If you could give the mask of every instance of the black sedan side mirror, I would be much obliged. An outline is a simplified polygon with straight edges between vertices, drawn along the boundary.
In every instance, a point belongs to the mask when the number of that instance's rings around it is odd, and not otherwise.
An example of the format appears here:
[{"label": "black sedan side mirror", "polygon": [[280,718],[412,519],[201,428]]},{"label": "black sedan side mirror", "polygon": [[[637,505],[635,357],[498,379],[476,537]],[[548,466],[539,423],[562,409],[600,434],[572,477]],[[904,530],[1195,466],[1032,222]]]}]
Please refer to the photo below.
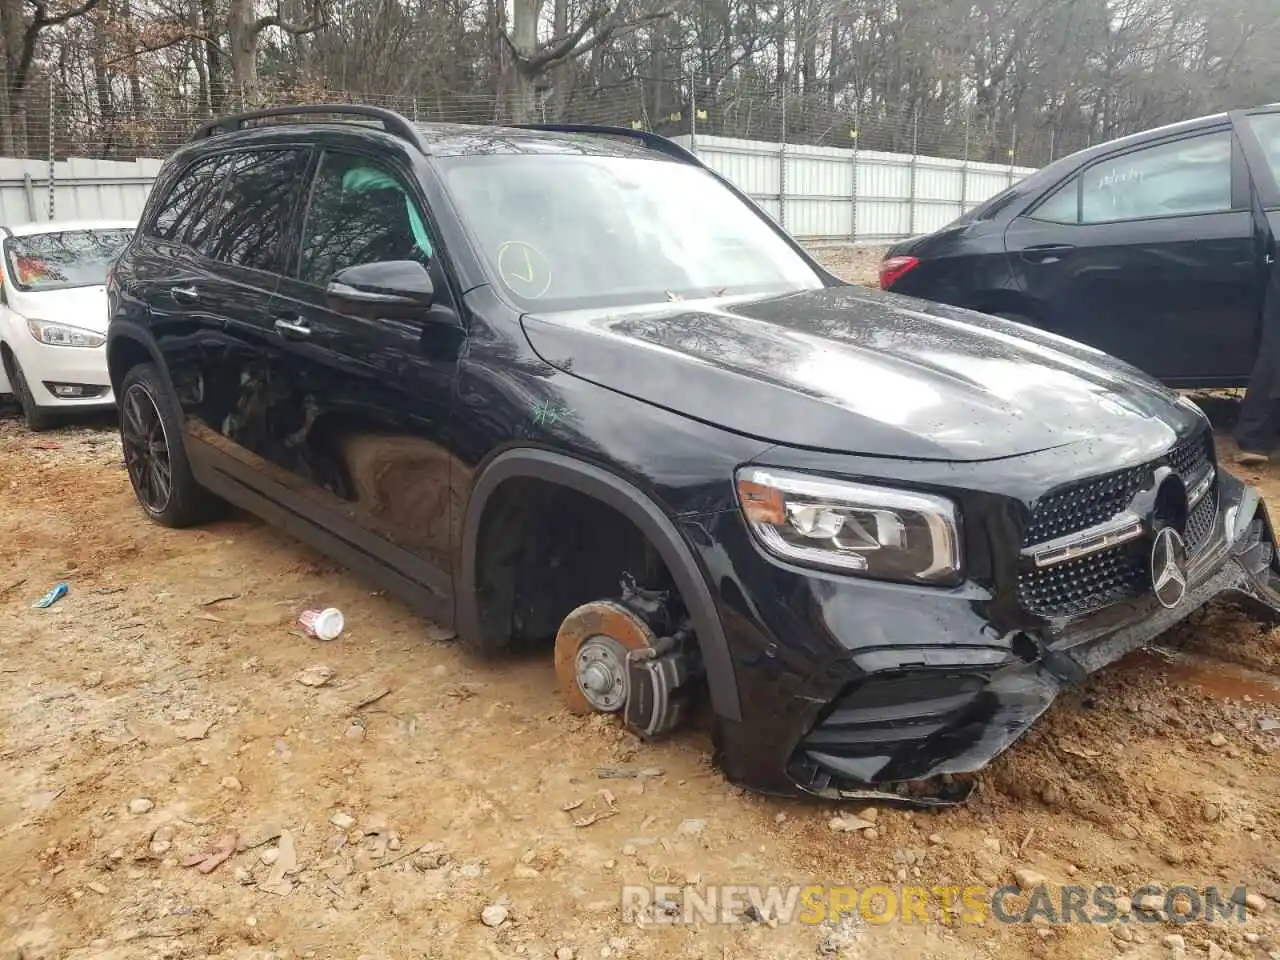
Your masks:
[{"label": "black sedan side mirror", "polygon": [[326,297],[334,310],[365,316],[381,316],[405,318],[423,316],[434,300],[434,286],[426,267],[417,261],[401,260],[379,262],[352,266],[335,273],[326,288]]}]

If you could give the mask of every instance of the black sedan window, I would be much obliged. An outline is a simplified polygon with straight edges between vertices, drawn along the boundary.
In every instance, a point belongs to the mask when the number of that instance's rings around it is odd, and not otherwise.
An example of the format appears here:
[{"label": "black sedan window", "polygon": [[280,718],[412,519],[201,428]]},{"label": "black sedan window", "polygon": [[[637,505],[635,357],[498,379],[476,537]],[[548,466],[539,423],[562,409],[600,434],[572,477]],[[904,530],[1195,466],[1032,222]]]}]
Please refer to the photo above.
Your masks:
[{"label": "black sedan window", "polygon": [[1091,223],[1224,212],[1231,210],[1231,168],[1232,136],[1230,132],[1218,132],[1162,144],[1108,158],[1088,168],[1084,173],[1081,213],[1082,222]]}]

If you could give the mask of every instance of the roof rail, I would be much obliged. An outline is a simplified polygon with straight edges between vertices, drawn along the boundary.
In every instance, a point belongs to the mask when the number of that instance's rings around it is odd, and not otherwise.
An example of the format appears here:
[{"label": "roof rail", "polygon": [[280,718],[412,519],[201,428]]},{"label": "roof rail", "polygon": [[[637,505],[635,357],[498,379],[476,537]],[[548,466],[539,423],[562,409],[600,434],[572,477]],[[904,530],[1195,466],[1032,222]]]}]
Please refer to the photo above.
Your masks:
[{"label": "roof rail", "polygon": [[702,162],[694,153],[666,137],[659,134],[631,128],[606,125],[553,123],[536,123],[532,124],[513,124],[513,128],[565,133],[578,133],[624,137],[637,140],[654,151],[660,152],[686,163],[702,166]]},{"label": "roof rail", "polygon": [[215,119],[199,125],[190,137],[192,141],[242,129],[248,121],[273,117],[336,114],[358,117],[379,121],[386,132],[410,143],[425,151],[426,147],[419,133],[407,119],[394,111],[382,108],[361,105],[339,104],[310,104],[304,105],[266,108]]}]

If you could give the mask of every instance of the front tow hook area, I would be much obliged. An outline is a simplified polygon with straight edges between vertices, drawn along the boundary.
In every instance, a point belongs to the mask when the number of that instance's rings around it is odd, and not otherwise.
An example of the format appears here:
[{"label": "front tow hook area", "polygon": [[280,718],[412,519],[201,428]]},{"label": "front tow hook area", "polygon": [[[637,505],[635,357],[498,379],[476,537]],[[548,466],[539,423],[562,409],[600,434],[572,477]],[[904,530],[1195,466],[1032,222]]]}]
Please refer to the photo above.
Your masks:
[{"label": "front tow hook area", "polygon": [[802,792],[834,800],[867,799],[917,807],[944,807],[966,801],[975,787],[973,776],[1004,752],[1039,720],[1062,691],[1146,645],[1213,600],[1241,603],[1262,622],[1280,624],[1280,558],[1269,513],[1256,492],[1233,481],[1222,484],[1227,506],[1215,550],[1207,551],[1192,564],[1185,595],[1174,605],[1147,603],[1142,615],[1102,630],[1068,622],[1055,634],[1034,638],[1036,656],[983,673],[941,673],[921,670],[866,678],[831,704],[796,747],[786,771]]}]

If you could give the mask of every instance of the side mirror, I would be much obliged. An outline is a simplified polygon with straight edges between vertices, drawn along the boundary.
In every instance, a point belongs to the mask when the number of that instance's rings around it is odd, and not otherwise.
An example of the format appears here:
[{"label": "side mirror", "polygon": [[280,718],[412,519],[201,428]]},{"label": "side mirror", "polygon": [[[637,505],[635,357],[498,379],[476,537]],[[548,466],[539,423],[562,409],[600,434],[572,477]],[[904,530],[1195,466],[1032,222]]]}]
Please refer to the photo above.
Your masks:
[{"label": "side mirror", "polygon": [[426,267],[417,261],[403,260],[379,262],[352,266],[335,273],[326,288],[326,295],[331,307],[337,311],[371,317],[378,316],[409,318],[422,316],[434,300],[434,286]]}]

